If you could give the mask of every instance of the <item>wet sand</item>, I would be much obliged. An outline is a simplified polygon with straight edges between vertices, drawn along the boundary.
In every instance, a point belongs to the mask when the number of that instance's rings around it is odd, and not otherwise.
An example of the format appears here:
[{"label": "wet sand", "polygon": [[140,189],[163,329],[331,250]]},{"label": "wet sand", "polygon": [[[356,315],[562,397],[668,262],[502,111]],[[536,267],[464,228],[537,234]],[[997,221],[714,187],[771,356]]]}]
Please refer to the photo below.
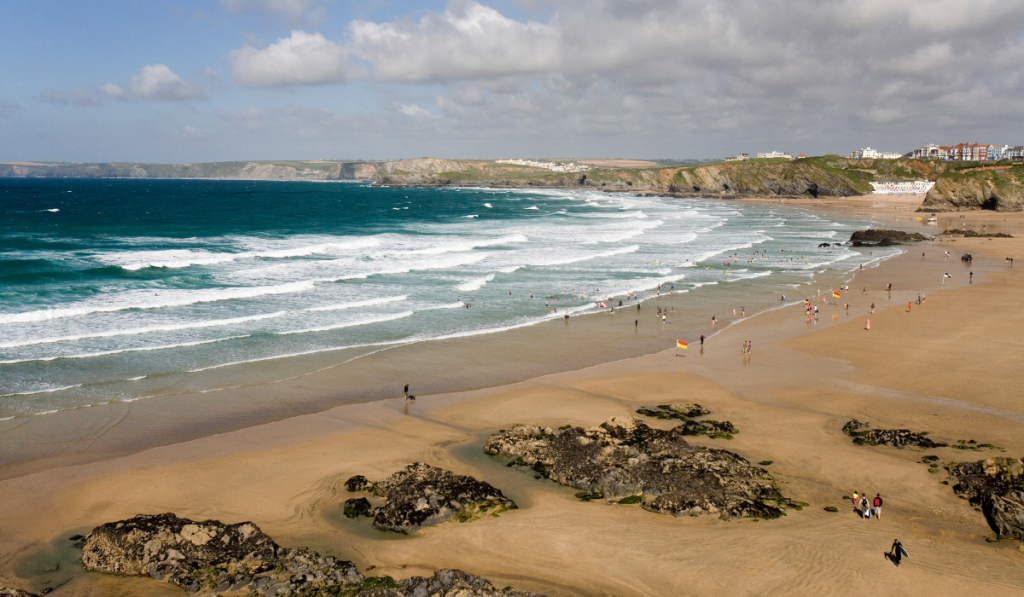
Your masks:
[{"label": "wet sand", "polygon": [[[912,246],[899,257],[858,273],[837,305],[816,297],[820,318],[809,323],[798,305],[743,320],[686,351],[668,350],[479,390],[420,395],[408,408],[400,398],[347,405],[116,457],[116,440],[82,464],[52,458],[46,470],[0,480],[0,583],[37,590],[62,584],[57,595],[180,595],[156,581],[115,578],[77,572],[67,537],[101,523],[138,514],[171,511],[194,519],[252,520],[283,545],[302,545],[354,561],[360,569],[403,577],[449,566],[488,577],[495,584],[554,595],[947,594],[1018,595],[1024,585],[1024,551],[1016,541],[987,542],[993,535],[981,515],[942,484],[946,473],[930,474],[918,450],[855,446],[839,429],[851,418],[929,433],[938,441],[974,440],[999,446],[1010,456],[1024,455],[1024,358],[1021,266],[1008,270],[1002,258],[1023,253],[1023,214],[970,214],[971,221],[1014,234],[1014,239],[949,239]],[[693,442],[735,451],[755,463],[766,459],[784,494],[810,505],[775,521],[675,518],[628,506],[578,501],[571,490],[506,467],[481,452],[486,435],[514,423],[597,425],[613,415],[630,415],[638,406],[696,400],[741,429],[733,440],[694,438]],[[468,524],[448,523],[404,538],[340,517],[344,480],[355,473],[379,480],[411,461],[423,461],[488,480],[516,501],[521,509]],[[881,520],[860,520],[842,497],[855,491],[881,493],[886,502]],[[922,215],[860,203],[814,202],[820,210],[863,209],[887,223]],[[998,450],[964,451],[946,448],[927,451],[946,463],[1005,454]],[[882,557],[897,536],[911,554],[898,570]],[[595,333],[566,339],[565,350],[587,351]],[[553,338],[538,327],[523,332],[538,335],[508,349],[523,352],[534,342]],[[305,388],[311,395],[342,382],[326,375]],[[976,255],[970,266],[958,261],[964,250]],[[739,347],[752,340],[754,351],[745,359]],[[465,340],[467,352],[483,345],[478,338]]]}]

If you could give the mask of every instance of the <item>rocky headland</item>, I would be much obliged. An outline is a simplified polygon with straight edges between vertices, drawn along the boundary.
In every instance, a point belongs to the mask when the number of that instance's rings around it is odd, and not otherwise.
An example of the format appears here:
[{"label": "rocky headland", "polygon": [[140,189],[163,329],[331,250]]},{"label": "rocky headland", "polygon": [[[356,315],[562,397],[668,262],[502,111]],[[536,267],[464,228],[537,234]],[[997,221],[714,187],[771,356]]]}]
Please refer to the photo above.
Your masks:
[{"label": "rocky headland", "polygon": [[362,515],[373,516],[373,525],[379,529],[405,533],[411,533],[425,526],[436,525],[453,519],[462,522],[468,522],[516,508],[515,503],[503,495],[501,491],[486,483],[468,476],[457,475],[449,471],[422,463],[413,463],[377,484],[370,483],[362,476],[351,477],[345,485],[349,491],[368,491],[377,496],[384,498],[385,504],[374,509],[365,498],[349,499],[345,504],[345,515],[352,517]]},{"label": "rocky headland", "polygon": [[916,433],[906,429],[871,429],[869,424],[855,419],[845,424],[842,429],[843,433],[852,437],[855,444],[872,446],[881,445],[901,448],[909,446],[914,446],[924,448],[934,448],[947,447],[948,444],[936,442],[926,437],[925,433]]},{"label": "rocky headland", "polygon": [[692,445],[685,440],[682,426],[667,430],[655,429],[636,419],[615,417],[601,425],[588,429],[573,427],[554,430],[530,425],[517,425],[491,436],[485,444],[486,453],[511,460],[509,466],[517,465],[530,468],[538,474],[560,484],[580,490],[578,496],[587,499],[618,499],[624,503],[642,502],[642,508],[652,512],[686,515],[716,514],[723,519],[747,517],[760,518],[776,518],[785,514],[785,508],[798,508],[802,505],[781,496],[770,473],[732,452]]},{"label": "rocky headland", "polygon": [[1024,165],[1016,165],[979,167],[947,171],[935,179],[936,184],[927,194],[919,212],[937,212],[983,210],[1006,212],[1016,212],[1024,210]]},{"label": "rocky headland", "polygon": [[1015,458],[995,457],[987,460],[957,464],[950,468],[950,473],[957,481],[952,490],[959,496],[968,500],[973,506],[980,507],[989,525],[999,538],[1007,537],[1024,542],[1024,461]]}]

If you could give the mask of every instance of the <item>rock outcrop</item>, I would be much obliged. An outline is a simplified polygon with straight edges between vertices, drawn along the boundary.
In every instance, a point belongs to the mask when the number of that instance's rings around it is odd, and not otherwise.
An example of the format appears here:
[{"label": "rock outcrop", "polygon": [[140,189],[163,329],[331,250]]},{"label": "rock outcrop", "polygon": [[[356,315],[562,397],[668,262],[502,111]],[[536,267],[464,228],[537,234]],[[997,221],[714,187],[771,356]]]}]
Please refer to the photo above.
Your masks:
[{"label": "rock outcrop", "polygon": [[951,171],[947,171],[937,178],[935,186],[930,189],[918,211],[925,212],[984,210],[1011,212],[1024,211],[1024,165],[1015,165]]},{"label": "rock outcrop", "polygon": [[[385,504],[375,509],[373,515],[375,527],[384,530],[409,533],[426,526],[439,524],[452,519],[462,522],[467,522],[516,508],[515,503],[503,495],[501,491],[484,482],[422,463],[413,463],[386,479],[371,486],[374,494],[385,498]],[[365,483],[357,481],[351,485],[366,487]]]},{"label": "rock outcrop", "polygon": [[1000,457],[995,457],[987,460],[957,464],[950,469],[950,474],[959,481],[953,486],[954,492],[961,497],[969,500],[972,505],[980,507],[991,528],[1000,538],[1007,537],[1024,542],[1024,463],[1020,459]]},{"label": "rock outcrop", "polygon": [[919,233],[909,233],[898,230],[874,229],[867,229],[869,230],[856,231],[852,234],[850,239],[854,246],[890,246],[906,242],[916,242],[929,240],[927,237]]},{"label": "rock outcrop", "polygon": [[844,425],[842,431],[853,438],[853,442],[859,445],[882,445],[900,448],[908,446],[915,446],[923,448],[936,448],[949,446],[948,444],[935,442],[926,437],[924,433],[916,433],[906,429],[889,430],[881,429],[869,429],[870,425],[854,419]]},{"label": "rock outcrop", "polygon": [[659,405],[655,408],[644,407],[637,409],[637,413],[646,416],[654,417],[660,419],[670,419],[685,420],[710,414],[710,411],[699,404],[691,403],[675,403],[673,404]]},{"label": "rock outcrop", "polygon": [[31,593],[17,589],[7,588],[0,588],[0,597],[39,597],[39,595]]},{"label": "rock outcrop", "polygon": [[535,472],[560,484],[581,490],[578,496],[584,499],[642,497],[644,510],[679,515],[717,514],[722,520],[737,517],[775,518],[784,515],[787,507],[798,508],[802,505],[781,496],[770,473],[732,452],[691,445],[685,440],[682,426],[669,430],[655,429],[636,419],[615,417],[599,426],[588,429],[577,427],[555,430],[528,425],[517,425],[491,436],[484,447],[487,453],[512,460],[509,464],[532,468]]},{"label": "rock outcrop", "polygon": [[352,563],[307,550],[282,548],[250,521],[229,525],[213,520],[198,522],[168,514],[140,515],[130,519],[97,527],[84,539],[82,561],[85,569],[113,574],[149,577],[176,585],[191,593],[209,594],[246,588],[258,596],[286,595],[300,591],[311,591],[325,587],[360,583],[363,579]]},{"label": "rock outcrop", "polygon": [[484,578],[468,574],[458,570],[446,570],[438,570],[430,577],[414,577],[400,581],[382,584],[390,585],[364,590],[356,597],[545,597],[539,594],[516,591],[510,587],[499,590]]}]

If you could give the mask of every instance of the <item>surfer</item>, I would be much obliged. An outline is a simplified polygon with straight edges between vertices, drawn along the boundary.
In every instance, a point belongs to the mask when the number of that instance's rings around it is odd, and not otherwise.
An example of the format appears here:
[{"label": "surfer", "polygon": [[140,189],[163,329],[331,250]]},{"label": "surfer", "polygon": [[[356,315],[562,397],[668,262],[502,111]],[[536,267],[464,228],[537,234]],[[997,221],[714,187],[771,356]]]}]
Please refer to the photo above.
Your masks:
[{"label": "surfer", "polygon": [[895,539],[888,554],[895,565],[899,567],[903,556],[909,556],[898,539]]}]

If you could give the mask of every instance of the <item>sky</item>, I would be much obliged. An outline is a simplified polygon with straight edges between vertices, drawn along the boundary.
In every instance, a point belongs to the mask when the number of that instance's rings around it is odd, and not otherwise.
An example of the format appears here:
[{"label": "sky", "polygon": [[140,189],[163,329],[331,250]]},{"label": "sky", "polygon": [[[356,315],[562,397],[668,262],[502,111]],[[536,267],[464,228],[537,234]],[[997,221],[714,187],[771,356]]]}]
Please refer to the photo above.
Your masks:
[{"label": "sky", "polygon": [[395,159],[425,156],[480,159],[526,157],[705,159],[745,152],[848,153],[865,146],[903,153],[927,143],[1024,144],[1024,3],[1019,0],[475,0],[426,1],[352,0],[80,0],[5,2],[0,21],[0,160],[175,162],[274,159]]}]

